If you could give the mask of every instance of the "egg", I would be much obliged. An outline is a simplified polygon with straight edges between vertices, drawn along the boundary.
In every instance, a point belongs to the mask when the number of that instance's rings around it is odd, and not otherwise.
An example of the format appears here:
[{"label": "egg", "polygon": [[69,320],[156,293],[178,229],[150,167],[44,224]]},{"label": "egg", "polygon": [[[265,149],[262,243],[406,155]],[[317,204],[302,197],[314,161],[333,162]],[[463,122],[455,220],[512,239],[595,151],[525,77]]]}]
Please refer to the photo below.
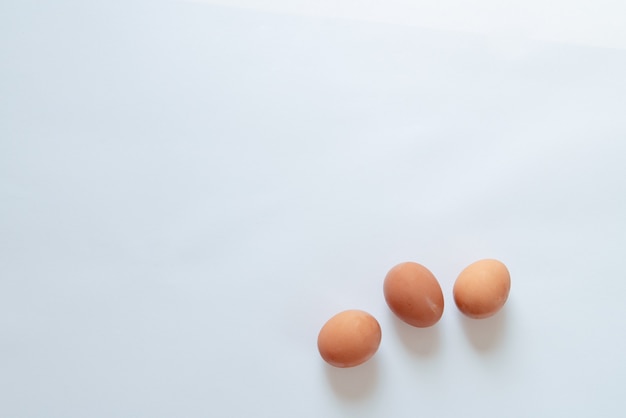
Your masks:
[{"label": "egg", "polygon": [[339,313],[328,320],[319,332],[317,343],[320,354],[325,361],[333,366],[343,368],[356,366],[365,362],[375,354],[379,347],[382,337],[381,328],[377,320],[369,313],[359,310],[348,310]]},{"label": "egg", "polygon": [[465,268],[459,275],[455,282],[453,289],[453,293],[455,302],[460,311],[468,317],[480,319],[490,317],[499,311],[503,306],[508,298],[511,283],[508,269],[502,262],[492,259],[485,259],[476,262]]},{"label": "egg", "polygon": [[385,299],[391,311],[403,321],[415,327],[429,327],[438,322],[442,316],[444,308],[443,292],[436,278],[426,267],[414,262],[404,262],[393,267],[385,277],[383,289]]}]

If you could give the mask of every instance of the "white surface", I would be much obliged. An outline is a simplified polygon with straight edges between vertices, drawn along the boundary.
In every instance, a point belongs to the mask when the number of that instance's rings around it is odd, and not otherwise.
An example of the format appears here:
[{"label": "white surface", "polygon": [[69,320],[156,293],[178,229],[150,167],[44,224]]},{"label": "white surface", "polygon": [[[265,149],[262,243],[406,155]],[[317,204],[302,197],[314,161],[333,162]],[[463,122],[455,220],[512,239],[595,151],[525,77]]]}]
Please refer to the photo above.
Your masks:
[{"label": "white surface", "polygon": [[455,31],[461,31],[517,38],[531,38],[566,43],[626,49],[626,2],[621,0],[436,0],[220,0],[190,0],[199,2],[281,13],[329,18],[340,18],[374,22],[399,24]]},{"label": "white surface", "polygon": [[[358,417],[492,417],[619,416],[626,406],[625,326],[626,172],[626,52],[533,42],[508,43],[495,38],[380,24],[277,15],[189,3],[156,2],[91,5],[66,1],[47,6],[18,2],[0,5],[0,287],[0,417]],[[400,324],[389,313],[382,296],[382,280],[389,267],[407,259],[425,264],[440,278],[447,304],[441,323],[421,331]],[[350,371],[327,368],[316,351],[317,331],[332,314],[349,307],[367,310],[381,320],[384,341],[374,360]],[[453,281],[464,266],[484,256],[502,259],[512,272],[512,292],[505,310],[492,319],[474,323],[460,317],[450,298]]]}]

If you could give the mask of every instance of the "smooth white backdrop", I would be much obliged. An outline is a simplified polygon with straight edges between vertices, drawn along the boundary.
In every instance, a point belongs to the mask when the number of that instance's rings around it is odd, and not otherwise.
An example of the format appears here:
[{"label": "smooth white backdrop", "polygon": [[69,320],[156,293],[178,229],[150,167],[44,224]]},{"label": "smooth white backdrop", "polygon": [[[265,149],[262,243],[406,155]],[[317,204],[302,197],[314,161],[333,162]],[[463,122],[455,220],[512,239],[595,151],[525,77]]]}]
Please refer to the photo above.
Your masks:
[{"label": "smooth white backdrop", "polygon": [[620,0],[424,0],[319,0],[315,1],[301,0],[190,0],[204,3],[293,15],[310,16],[407,25],[443,30],[486,34],[502,37],[516,38],[520,37],[539,40],[602,47],[626,49],[626,3]]},{"label": "smooth white backdrop", "polygon": [[[0,7],[0,297],[0,416],[5,417],[444,417],[491,417],[620,416],[626,405],[622,392],[626,381],[625,280],[626,218],[626,55],[625,51],[398,25],[252,11],[197,3],[60,1],[55,3],[5,2]],[[447,304],[441,323],[423,331],[396,321],[383,302],[382,281],[389,267],[409,259],[428,266],[441,281]],[[384,337],[376,358],[361,367],[342,371],[325,365],[316,351],[317,332],[330,315],[349,307],[368,310],[380,320]],[[450,298],[454,279],[465,265],[485,256],[502,259],[512,272],[512,291],[505,310],[488,321],[469,321],[459,315]]]}]

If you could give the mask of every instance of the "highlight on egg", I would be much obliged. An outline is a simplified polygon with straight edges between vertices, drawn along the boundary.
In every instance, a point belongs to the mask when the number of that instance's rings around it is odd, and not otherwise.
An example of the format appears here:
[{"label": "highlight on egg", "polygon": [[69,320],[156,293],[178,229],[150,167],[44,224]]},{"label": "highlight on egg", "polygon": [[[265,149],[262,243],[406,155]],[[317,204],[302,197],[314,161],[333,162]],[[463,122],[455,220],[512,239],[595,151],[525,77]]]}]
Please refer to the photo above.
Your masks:
[{"label": "highlight on egg", "polygon": [[478,319],[486,318],[494,315],[501,310],[508,298],[511,285],[510,274],[506,266],[500,261],[493,259],[484,259],[471,264],[464,269],[459,275],[455,282],[453,289],[453,294],[455,303],[460,311],[468,317]]},{"label": "highlight on egg", "polygon": [[369,313],[359,310],[349,310],[338,313],[328,320],[320,330],[317,342],[320,355],[326,362],[335,367],[344,368],[357,366],[369,360],[378,350],[382,337],[381,328],[377,320]]},{"label": "highlight on egg", "polygon": [[442,316],[444,308],[443,292],[439,283],[431,271],[422,265],[414,262],[404,262],[393,267],[387,274],[384,281],[383,290],[385,299],[392,312],[404,322],[415,327],[430,327],[439,321]]}]

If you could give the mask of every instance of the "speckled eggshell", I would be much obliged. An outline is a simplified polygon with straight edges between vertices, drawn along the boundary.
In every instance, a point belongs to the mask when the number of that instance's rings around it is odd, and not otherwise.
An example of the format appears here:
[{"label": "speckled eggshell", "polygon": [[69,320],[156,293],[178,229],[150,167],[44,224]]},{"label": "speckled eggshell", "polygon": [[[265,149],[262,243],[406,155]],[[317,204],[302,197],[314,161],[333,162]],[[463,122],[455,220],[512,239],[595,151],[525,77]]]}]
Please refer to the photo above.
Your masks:
[{"label": "speckled eggshell", "polygon": [[460,311],[468,317],[478,319],[490,317],[499,311],[504,305],[508,298],[511,284],[509,271],[503,263],[497,260],[491,259],[485,259],[476,262],[465,268],[459,275],[454,285],[453,292],[455,302]]},{"label": "speckled eggshell", "polygon": [[379,323],[373,316],[366,312],[359,310],[348,310],[339,313],[328,320],[319,332],[317,343],[320,354],[325,361],[333,366],[343,368],[357,366],[369,360],[376,352],[380,344],[382,335]]},{"label": "speckled eggshell", "polygon": [[403,321],[415,327],[429,327],[438,322],[442,316],[444,308],[443,292],[436,278],[426,267],[414,262],[406,262],[397,265],[391,269],[385,277],[383,289],[385,299],[391,311]]}]

